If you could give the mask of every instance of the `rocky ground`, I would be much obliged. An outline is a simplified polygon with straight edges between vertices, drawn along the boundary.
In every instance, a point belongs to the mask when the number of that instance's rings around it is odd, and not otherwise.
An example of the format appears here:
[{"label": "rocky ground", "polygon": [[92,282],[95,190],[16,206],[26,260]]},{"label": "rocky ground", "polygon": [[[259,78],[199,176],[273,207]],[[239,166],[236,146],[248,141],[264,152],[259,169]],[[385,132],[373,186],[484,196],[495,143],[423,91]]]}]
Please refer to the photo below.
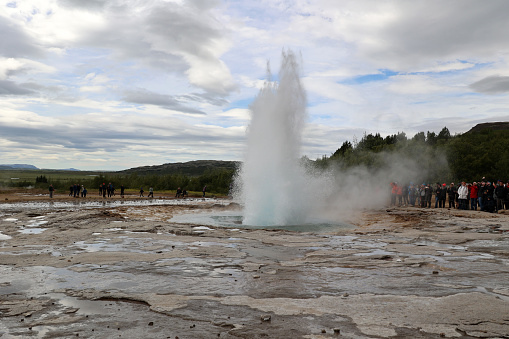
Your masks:
[{"label": "rocky ground", "polygon": [[[354,226],[307,232],[214,227],[168,221],[176,214],[230,211],[239,207],[225,200],[192,199],[183,204],[143,204],[123,205],[107,203],[95,206],[49,204],[47,197],[18,196],[0,197],[0,338],[337,338],[509,338],[509,215],[444,209],[388,208],[361,212],[352,222]],[[56,201],[65,202],[67,198],[58,196]]]}]

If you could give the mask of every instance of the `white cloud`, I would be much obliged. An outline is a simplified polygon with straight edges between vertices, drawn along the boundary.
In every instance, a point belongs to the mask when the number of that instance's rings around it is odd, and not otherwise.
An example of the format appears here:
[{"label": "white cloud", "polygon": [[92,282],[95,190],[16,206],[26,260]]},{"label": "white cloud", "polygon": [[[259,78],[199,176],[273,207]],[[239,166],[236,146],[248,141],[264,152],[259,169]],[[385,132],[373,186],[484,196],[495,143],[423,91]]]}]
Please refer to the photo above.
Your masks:
[{"label": "white cloud", "polygon": [[281,50],[289,48],[302,55],[302,82],[307,91],[309,123],[305,133],[303,151],[312,158],[335,151],[344,140],[362,136],[363,132],[389,134],[404,130],[409,136],[423,128],[438,131],[446,124],[453,133],[466,131],[478,122],[508,119],[509,43],[507,39],[509,2],[497,0],[482,3],[476,0],[420,0],[410,1],[346,0],[248,1],[158,0],[141,1],[101,0],[23,0],[0,6],[0,60],[0,96],[1,160],[11,162],[31,162],[41,167],[62,161],[72,161],[75,168],[114,166],[121,168],[138,165],[135,160],[143,157],[143,164],[211,158],[241,160],[250,104],[265,81],[267,61],[271,65],[274,81],[277,77]]},{"label": "white cloud", "polygon": [[419,95],[433,93],[443,93],[451,90],[451,86],[442,86],[435,81],[434,79],[427,76],[421,75],[400,75],[392,78],[388,88],[392,92],[403,95],[410,94],[415,94]]}]

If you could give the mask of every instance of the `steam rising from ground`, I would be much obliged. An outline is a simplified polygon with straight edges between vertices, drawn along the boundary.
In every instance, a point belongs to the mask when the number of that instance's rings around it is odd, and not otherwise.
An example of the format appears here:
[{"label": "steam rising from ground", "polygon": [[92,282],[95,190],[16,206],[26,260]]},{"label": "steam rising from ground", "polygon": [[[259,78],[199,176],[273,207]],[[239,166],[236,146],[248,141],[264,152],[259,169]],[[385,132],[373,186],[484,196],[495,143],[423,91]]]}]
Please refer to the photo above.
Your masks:
[{"label": "steam rising from ground", "polygon": [[412,160],[393,154],[378,154],[384,165],[381,170],[373,171],[363,167],[357,167],[344,170],[333,168],[319,170],[300,158],[302,132],[307,118],[306,107],[306,95],[300,80],[300,67],[294,52],[283,52],[278,82],[273,82],[268,68],[266,82],[250,107],[251,113],[251,122],[248,128],[247,147],[244,160],[235,181],[235,196],[244,206],[243,224],[255,226],[296,225],[312,223],[316,220],[343,221],[350,218],[352,212],[362,209],[380,207],[388,202],[389,190],[389,182],[397,180],[409,182],[413,176],[420,176],[419,166]]}]

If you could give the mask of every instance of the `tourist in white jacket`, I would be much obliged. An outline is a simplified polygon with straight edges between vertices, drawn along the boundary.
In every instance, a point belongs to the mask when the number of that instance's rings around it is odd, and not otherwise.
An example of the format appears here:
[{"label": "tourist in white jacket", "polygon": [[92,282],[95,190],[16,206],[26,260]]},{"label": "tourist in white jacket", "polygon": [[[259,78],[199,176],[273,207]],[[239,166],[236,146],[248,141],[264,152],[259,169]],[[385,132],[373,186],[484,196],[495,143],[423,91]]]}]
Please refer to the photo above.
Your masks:
[{"label": "tourist in white jacket", "polygon": [[459,209],[463,209],[466,210],[467,208],[468,202],[468,198],[469,192],[465,182],[462,182],[460,187],[458,189],[458,195],[459,205]]}]

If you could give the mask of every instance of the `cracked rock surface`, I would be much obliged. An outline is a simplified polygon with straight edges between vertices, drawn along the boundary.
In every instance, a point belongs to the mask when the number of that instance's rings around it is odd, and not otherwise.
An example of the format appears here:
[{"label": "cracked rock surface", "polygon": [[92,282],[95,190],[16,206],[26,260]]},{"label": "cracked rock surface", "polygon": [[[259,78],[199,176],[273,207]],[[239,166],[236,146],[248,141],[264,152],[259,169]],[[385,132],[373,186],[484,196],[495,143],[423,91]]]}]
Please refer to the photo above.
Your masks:
[{"label": "cracked rock surface", "polygon": [[169,221],[175,215],[186,221],[185,213],[205,213],[238,209],[235,203],[199,200],[183,205],[110,205],[68,208],[46,207],[41,202],[36,208],[21,204],[13,204],[0,209],[0,338],[314,338],[509,338],[509,215],[442,209],[398,208],[365,211],[349,222],[355,226],[319,231],[295,232],[284,230],[225,228]]}]

